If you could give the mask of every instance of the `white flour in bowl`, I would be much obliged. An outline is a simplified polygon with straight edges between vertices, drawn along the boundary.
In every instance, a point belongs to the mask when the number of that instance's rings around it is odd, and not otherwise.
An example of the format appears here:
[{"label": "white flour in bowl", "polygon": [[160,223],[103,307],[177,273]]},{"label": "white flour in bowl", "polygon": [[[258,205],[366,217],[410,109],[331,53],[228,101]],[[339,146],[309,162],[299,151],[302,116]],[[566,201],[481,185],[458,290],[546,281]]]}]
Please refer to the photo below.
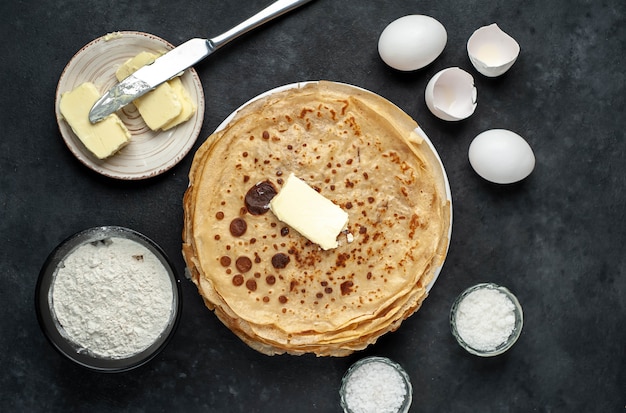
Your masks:
[{"label": "white flour in bowl", "polygon": [[78,346],[96,356],[115,359],[125,358],[145,350],[160,336],[170,322],[173,306],[173,287],[166,269],[159,259],[149,249],[134,241],[117,237],[112,237],[105,240],[84,244],[69,254],[60,265],[54,280],[51,296],[51,306],[58,321],[68,338]]}]

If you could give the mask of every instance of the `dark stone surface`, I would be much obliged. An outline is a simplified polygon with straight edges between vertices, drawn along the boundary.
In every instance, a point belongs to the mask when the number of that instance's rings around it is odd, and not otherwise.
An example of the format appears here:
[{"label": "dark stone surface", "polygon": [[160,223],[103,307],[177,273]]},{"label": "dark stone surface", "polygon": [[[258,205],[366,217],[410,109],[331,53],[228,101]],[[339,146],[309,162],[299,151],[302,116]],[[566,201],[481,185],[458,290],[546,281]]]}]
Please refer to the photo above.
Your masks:
[{"label": "dark stone surface", "polygon": [[[2,78],[0,157],[0,412],[91,411],[339,412],[338,388],[342,374],[353,361],[370,354],[386,355],[403,365],[414,382],[414,412],[620,412],[626,407],[626,272],[626,200],[624,95],[625,11],[624,0],[480,1],[423,0],[403,1],[319,0],[234,42],[197,66],[207,99],[204,127],[194,150],[229,113],[249,98],[282,84],[311,79],[337,80],[367,88],[393,101],[419,122],[439,151],[448,172],[454,200],[454,229],[448,260],[432,293],[418,313],[366,351],[341,359],[281,356],[267,357],[247,348],[205,308],[191,283],[184,282],[184,312],[176,336],[162,354],[146,366],[127,373],[103,375],[86,371],[59,357],[39,331],[33,305],[35,282],[47,254],[65,237],[84,228],[106,224],[129,226],[160,242],[182,273],[184,266],[180,251],[183,197],[192,155],[160,177],[140,182],[120,182],[98,176],[77,161],[63,143],[53,114],[56,81],[72,55],[92,39],[120,29],[151,32],[177,44],[191,37],[216,36],[266,5],[266,1],[120,1],[64,0],[52,2],[25,0],[0,4],[0,71]],[[463,352],[449,332],[448,315],[451,302],[464,288],[481,281],[501,283],[516,293],[525,311],[525,326],[519,342],[507,353],[494,359],[480,359]],[[448,43],[442,55],[432,65],[413,73],[397,73],[380,62],[376,47],[379,34],[390,21],[407,14],[427,14],[440,20],[448,31]],[[467,160],[468,145],[476,134],[491,128],[508,128],[525,137],[534,150],[538,164],[530,177],[517,185],[495,186],[475,175]],[[427,82],[438,70],[456,65],[475,75],[479,107],[470,119],[457,123],[444,123],[430,114],[422,96]],[[474,29],[495,22],[521,43],[521,57],[504,77],[485,79],[470,66],[464,45]]]}]

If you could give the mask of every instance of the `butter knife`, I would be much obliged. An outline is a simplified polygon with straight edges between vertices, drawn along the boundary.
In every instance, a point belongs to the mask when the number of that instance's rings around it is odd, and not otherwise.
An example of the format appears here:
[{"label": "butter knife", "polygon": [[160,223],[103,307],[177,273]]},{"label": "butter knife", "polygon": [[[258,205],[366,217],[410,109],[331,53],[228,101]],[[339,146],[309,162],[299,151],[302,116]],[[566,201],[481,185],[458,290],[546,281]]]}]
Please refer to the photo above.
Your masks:
[{"label": "butter knife", "polygon": [[156,59],[152,64],[142,67],[131,75],[111,88],[94,104],[89,113],[89,122],[96,123],[125,106],[153,89],[159,85],[173,78],[211,54],[232,40],[265,23],[313,0],[277,0],[256,14],[224,33],[211,39],[195,38],[191,39]]}]

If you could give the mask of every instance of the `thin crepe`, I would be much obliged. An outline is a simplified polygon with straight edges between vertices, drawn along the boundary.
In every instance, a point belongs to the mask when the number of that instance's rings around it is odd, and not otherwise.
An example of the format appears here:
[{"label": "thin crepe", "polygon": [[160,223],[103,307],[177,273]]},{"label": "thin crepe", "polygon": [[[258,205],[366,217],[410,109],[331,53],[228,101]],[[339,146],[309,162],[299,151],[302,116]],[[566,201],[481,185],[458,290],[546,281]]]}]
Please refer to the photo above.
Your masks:
[{"label": "thin crepe", "polygon": [[[427,294],[426,288],[446,256],[450,221],[450,205],[446,196],[444,172],[436,155],[415,132],[417,125],[408,115],[386,100],[372,93],[346,85],[329,82],[318,82],[272,94],[249,104],[239,111],[226,127],[210,136],[196,153],[190,172],[190,185],[184,196],[183,254],[192,277],[207,305],[235,334],[252,347],[266,354],[292,353],[343,356],[372,344],[382,335],[398,328],[402,321],[418,309]],[[270,212],[256,215],[246,208],[245,194],[259,182],[269,182],[279,190],[284,177],[294,174],[349,213],[348,230],[354,240],[341,233],[338,248],[325,251],[282,223]],[[233,235],[230,228],[233,221],[246,222],[246,233]],[[277,255],[289,262],[283,267],[272,260]]]}]

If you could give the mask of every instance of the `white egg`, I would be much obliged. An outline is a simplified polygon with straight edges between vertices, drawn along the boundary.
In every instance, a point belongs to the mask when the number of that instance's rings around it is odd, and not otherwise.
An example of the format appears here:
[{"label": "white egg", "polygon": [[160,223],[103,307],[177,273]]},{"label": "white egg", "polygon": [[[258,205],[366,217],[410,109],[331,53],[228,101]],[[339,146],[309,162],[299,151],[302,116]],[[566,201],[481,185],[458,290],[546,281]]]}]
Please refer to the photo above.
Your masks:
[{"label": "white egg", "polygon": [[507,184],[516,182],[525,178],[533,171],[535,164],[535,157],[532,149],[525,139],[513,132],[503,129],[492,129],[481,133],[474,138],[469,148],[469,162],[478,175],[489,181],[500,184]]},{"label": "white egg", "polygon": [[391,22],[381,33],[378,44],[378,51],[383,61],[393,68],[403,71],[413,71],[424,67],[433,62],[443,51],[447,42],[447,33],[443,25],[434,18],[423,15],[408,15]]}]

